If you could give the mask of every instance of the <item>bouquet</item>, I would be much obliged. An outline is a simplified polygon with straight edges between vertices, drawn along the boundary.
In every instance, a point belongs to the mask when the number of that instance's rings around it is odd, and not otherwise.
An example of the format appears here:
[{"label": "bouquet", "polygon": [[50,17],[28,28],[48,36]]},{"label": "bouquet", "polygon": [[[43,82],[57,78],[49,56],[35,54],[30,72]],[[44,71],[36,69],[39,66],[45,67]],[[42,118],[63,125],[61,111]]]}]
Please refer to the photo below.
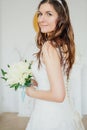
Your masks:
[{"label": "bouquet", "polygon": [[10,88],[14,88],[16,90],[22,87],[24,88],[27,87],[31,86],[32,83],[31,82],[34,76],[33,76],[31,67],[33,62],[31,61],[32,62],[28,62],[26,59],[25,61],[21,61],[17,63],[11,65],[7,65],[8,69],[7,72],[2,69],[1,68],[2,77],[1,78],[5,80],[10,87]]}]

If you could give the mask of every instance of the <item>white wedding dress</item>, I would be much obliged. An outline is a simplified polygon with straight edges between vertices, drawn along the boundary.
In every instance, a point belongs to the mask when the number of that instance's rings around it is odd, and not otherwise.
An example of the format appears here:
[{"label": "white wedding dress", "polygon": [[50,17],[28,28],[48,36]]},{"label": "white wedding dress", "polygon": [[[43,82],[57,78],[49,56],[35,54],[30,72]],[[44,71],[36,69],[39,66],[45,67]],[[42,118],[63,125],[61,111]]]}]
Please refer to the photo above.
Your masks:
[{"label": "white wedding dress", "polygon": [[[67,85],[66,80],[67,82],[65,75],[64,77],[65,84],[66,90],[66,96],[65,100],[61,103],[57,102],[45,101],[46,100],[35,99],[35,102],[34,109],[31,116],[28,124],[26,130],[84,130],[84,128],[83,124],[81,120],[81,118],[78,112],[76,111],[75,110],[70,101],[70,99],[67,90]],[[36,89],[43,90],[49,90],[50,88],[45,66],[42,62],[42,65],[39,70],[38,67],[38,63],[39,62],[35,61],[32,66],[32,70],[36,79],[36,80],[38,83],[38,88]]]}]

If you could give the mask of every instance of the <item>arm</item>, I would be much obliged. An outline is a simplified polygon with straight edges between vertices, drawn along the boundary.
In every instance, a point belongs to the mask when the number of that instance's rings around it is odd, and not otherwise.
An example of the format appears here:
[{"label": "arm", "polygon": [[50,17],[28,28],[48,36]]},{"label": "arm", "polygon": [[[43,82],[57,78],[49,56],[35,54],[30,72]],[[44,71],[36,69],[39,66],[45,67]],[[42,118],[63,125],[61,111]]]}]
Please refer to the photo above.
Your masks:
[{"label": "arm", "polygon": [[65,94],[64,83],[62,75],[61,67],[60,63],[60,59],[57,52],[55,48],[50,45],[49,43],[45,43],[42,49],[43,53],[43,59],[46,66],[46,70],[47,72],[50,85],[50,90],[44,91],[39,90],[35,90],[33,87],[27,88],[26,92],[27,94],[28,95],[32,97],[37,98],[44,100],[59,102],[62,102],[64,100]]}]

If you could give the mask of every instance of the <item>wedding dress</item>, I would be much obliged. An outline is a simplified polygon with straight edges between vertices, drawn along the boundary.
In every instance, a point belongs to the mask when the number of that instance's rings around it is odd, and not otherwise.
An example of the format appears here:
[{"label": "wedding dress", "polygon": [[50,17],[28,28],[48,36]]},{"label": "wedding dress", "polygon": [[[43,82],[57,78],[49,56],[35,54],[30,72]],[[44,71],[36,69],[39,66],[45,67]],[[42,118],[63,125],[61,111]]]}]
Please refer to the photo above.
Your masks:
[{"label": "wedding dress", "polygon": [[[81,120],[80,114],[76,111],[72,105],[72,104],[69,97],[67,89],[67,83],[66,76],[64,76],[65,85],[66,91],[66,96],[63,102],[60,103],[58,102],[44,101],[46,100],[35,99],[35,104],[34,109],[31,116],[28,124],[26,130],[85,130],[83,124]],[[40,90],[49,90],[50,88],[50,86],[48,78],[46,71],[45,65],[42,62],[39,70],[38,67],[38,63],[36,60],[32,65],[32,71],[35,77],[37,82],[38,82],[38,86],[37,89]]]}]

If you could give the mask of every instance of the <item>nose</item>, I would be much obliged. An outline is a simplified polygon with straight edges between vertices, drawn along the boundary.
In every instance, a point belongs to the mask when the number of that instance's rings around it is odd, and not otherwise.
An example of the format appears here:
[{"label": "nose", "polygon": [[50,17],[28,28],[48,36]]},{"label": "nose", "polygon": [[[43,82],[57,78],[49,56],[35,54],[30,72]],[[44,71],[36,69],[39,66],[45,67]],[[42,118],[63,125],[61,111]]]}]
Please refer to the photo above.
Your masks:
[{"label": "nose", "polygon": [[46,18],[45,15],[40,15],[42,16],[38,17],[38,22],[44,22]]}]

